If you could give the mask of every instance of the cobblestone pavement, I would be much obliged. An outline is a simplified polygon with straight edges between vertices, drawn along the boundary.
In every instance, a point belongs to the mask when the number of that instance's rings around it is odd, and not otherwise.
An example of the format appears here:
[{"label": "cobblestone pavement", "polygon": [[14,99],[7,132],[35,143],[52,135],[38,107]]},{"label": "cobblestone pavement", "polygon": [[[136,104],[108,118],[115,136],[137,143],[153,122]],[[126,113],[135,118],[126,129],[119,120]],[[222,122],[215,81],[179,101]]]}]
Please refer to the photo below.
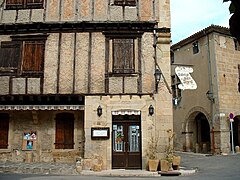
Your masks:
[{"label": "cobblestone pavement", "polygon": [[[126,170],[122,169],[108,170],[103,170],[99,172],[96,172],[88,170],[84,170],[80,172],[77,171],[75,164],[50,163],[30,163],[16,162],[18,163],[10,162],[0,162],[0,173],[14,173],[29,174],[62,175],[69,175],[102,176],[159,176],[158,172],[151,172],[144,170]],[[202,155],[191,153],[193,154],[183,153],[177,154],[181,156],[182,156],[182,163],[180,164],[184,165],[184,167],[180,166],[180,170],[181,176],[185,176],[190,175],[196,173],[198,169],[195,165],[190,163],[194,157],[201,156],[205,156],[207,155]]]},{"label": "cobblestone pavement", "polygon": [[[46,163],[22,163],[4,162],[0,162],[0,173],[10,173],[31,174],[36,174],[63,175],[75,175],[96,176],[151,176],[149,177],[155,176],[159,176],[158,172],[152,172],[144,170],[130,170],[120,169],[108,170],[104,170],[97,172],[96,172],[89,170],[84,170],[79,173],[76,169],[75,164],[68,164]],[[192,174],[196,172],[196,170],[194,169],[187,170],[187,169],[182,168],[178,171],[183,175],[187,175]]]}]

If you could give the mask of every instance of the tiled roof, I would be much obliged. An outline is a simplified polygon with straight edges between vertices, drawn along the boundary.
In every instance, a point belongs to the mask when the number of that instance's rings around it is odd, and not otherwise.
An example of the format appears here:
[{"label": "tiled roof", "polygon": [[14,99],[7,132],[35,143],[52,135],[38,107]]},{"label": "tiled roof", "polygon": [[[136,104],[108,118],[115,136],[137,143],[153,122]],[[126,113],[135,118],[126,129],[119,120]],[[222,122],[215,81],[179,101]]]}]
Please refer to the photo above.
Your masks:
[{"label": "tiled roof", "polygon": [[171,50],[172,48],[173,50],[190,43],[213,32],[215,32],[223,34],[230,36],[231,36],[229,29],[229,28],[221,26],[216,25],[212,25],[192,35],[187,38],[182,40],[175,44],[171,46]]}]

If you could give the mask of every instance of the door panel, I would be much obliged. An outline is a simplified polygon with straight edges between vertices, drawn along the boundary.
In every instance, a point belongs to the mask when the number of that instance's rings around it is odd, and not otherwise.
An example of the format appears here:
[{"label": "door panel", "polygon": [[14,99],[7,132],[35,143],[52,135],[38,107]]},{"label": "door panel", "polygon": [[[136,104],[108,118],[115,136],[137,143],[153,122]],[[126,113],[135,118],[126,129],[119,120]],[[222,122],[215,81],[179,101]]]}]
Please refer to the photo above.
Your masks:
[{"label": "door panel", "polygon": [[139,128],[141,128],[137,125],[131,125],[129,126],[128,127],[128,167],[131,168],[136,168],[141,164],[140,143],[140,133]]},{"label": "door panel", "polygon": [[141,169],[141,135],[140,122],[123,121],[121,122],[113,122],[112,135],[112,168],[116,168],[135,169]]}]

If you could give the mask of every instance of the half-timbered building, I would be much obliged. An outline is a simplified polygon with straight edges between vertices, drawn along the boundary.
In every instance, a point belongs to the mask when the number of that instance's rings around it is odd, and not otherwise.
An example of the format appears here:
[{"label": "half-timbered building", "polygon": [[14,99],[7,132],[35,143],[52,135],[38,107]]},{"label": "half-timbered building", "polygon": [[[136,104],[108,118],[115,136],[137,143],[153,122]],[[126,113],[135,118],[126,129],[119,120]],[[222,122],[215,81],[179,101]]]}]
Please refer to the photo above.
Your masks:
[{"label": "half-timbered building", "polygon": [[24,0],[0,0],[0,157],[1,161],[24,162],[74,162],[81,159],[85,169],[92,169],[96,163],[101,165],[101,169],[122,168],[145,168],[147,160],[146,151],[150,137],[155,136],[158,140],[159,158],[163,153],[167,144],[168,129],[172,129],[172,107],[171,92],[169,88],[170,78],[170,0]]}]

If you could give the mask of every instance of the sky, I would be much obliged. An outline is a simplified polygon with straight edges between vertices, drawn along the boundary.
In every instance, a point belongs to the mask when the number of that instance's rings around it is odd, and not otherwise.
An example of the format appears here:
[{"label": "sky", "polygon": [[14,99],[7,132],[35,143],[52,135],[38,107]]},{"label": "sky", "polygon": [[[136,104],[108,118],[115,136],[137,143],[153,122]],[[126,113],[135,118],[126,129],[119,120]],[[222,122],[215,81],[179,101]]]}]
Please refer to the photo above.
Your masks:
[{"label": "sky", "polygon": [[171,6],[171,28],[172,44],[174,44],[209,26],[212,24],[221,26],[228,27],[230,15],[228,8],[230,3],[228,2],[223,3],[223,0],[170,0]]}]

